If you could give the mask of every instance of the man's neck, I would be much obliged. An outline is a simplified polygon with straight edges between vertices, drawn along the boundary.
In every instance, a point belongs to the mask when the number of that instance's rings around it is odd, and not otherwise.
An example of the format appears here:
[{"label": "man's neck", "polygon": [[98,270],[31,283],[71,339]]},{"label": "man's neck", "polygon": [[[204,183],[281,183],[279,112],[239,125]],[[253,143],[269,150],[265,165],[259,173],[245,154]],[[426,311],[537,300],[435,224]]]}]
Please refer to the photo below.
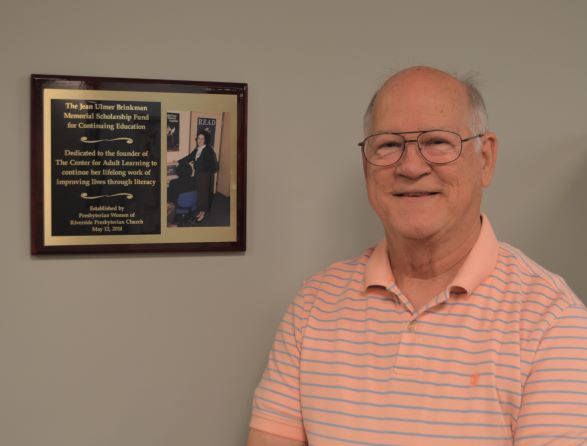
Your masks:
[{"label": "man's neck", "polygon": [[469,226],[469,230],[453,234],[441,235],[432,239],[422,240],[416,240],[394,239],[393,235],[387,235],[389,260],[398,287],[417,309],[424,305],[432,298],[445,289],[455,277],[478,239],[481,228],[481,222],[478,218],[475,224]]}]

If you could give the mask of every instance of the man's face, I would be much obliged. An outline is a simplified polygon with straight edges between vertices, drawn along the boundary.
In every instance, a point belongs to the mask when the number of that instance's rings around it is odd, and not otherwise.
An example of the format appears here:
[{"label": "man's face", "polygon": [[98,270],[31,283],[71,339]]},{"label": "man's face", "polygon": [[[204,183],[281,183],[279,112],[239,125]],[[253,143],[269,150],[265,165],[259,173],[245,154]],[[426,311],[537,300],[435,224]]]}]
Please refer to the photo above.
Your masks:
[{"label": "man's face", "polygon": [[[496,139],[492,133],[486,133],[484,137],[464,143],[461,156],[452,163],[444,165],[430,165],[418,154],[416,143],[408,143],[402,158],[396,165],[389,167],[377,167],[364,161],[364,165],[369,201],[383,223],[387,236],[397,240],[429,240],[450,238],[474,226],[479,217],[482,191],[490,183],[495,165]],[[404,135],[408,141],[415,139],[420,131],[435,129],[449,130],[458,133],[464,139],[471,136],[469,103],[465,88],[456,80],[443,73],[427,70],[415,70],[402,73],[392,79],[380,90],[374,107],[370,134],[385,130],[397,132],[415,132]],[[481,143],[481,151],[476,150],[476,143]]]}]

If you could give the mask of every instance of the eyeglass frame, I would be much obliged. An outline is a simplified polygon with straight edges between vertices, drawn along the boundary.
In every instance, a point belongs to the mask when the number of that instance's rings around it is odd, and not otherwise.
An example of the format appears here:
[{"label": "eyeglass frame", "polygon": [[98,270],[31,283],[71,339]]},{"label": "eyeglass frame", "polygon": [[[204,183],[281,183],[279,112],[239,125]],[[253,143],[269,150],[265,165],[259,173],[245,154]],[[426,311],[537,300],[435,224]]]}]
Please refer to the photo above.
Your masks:
[{"label": "eyeglass frame", "polygon": [[[427,130],[402,132],[382,131],[369,135],[357,144],[361,149],[362,154],[365,160],[370,164],[379,167],[388,167],[393,166],[399,163],[405,154],[408,143],[415,143],[416,145],[419,156],[427,163],[431,165],[446,165],[454,162],[461,156],[463,149],[463,143],[478,138],[485,136],[485,133],[478,134],[467,138],[463,139],[459,133],[450,130],[442,129],[431,129]],[[460,140],[460,149],[458,155],[453,160],[441,163],[429,161],[422,153],[419,141],[419,139],[424,133],[439,131],[450,133],[456,135]],[[369,138],[380,135],[384,135],[386,134],[399,136],[404,140],[402,151],[399,158],[394,163],[382,165],[371,162],[367,157],[365,153],[365,143]],[[412,134],[414,133],[418,133],[417,139],[406,139],[403,135],[408,134]]]}]

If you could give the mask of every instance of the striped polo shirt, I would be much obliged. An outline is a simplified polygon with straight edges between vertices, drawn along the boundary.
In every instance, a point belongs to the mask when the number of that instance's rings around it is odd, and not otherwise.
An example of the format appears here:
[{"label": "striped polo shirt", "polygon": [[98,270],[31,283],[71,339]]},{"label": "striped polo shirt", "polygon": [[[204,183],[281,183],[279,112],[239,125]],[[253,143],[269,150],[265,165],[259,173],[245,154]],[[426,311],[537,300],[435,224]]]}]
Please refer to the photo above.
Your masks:
[{"label": "striped polo shirt", "polygon": [[569,445],[587,444],[587,310],[562,279],[539,266],[518,250],[496,240],[488,219],[484,217],[479,238],[451,285],[417,312],[395,283],[384,241],[355,259],[337,263],[306,281],[280,323],[263,377],[255,392],[250,427],[284,437],[308,442],[311,446],[334,445]]}]

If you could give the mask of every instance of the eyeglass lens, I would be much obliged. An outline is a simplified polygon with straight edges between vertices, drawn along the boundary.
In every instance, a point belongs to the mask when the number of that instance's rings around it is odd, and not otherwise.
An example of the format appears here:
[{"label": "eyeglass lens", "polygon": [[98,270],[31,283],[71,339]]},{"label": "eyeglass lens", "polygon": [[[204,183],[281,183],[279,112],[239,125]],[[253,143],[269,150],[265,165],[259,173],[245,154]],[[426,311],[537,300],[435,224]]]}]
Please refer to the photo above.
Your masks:
[{"label": "eyeglass lens", "polygon": [[[430,162],[439,164],[451,162],[458,158],[461,150],[461,139],[459,135],[451,132],[438,130],[440,131],[429,131],[421,133],[417,138],[417,142],[420,152],[425,159]],[[369,162],[376,165],[385,166],[396,163],[400,159],[405,148],[406,140],[402,135],[390,133],[384,133],[382,134],[372,135],[365,140],[364,151],[366,157]]]}]

